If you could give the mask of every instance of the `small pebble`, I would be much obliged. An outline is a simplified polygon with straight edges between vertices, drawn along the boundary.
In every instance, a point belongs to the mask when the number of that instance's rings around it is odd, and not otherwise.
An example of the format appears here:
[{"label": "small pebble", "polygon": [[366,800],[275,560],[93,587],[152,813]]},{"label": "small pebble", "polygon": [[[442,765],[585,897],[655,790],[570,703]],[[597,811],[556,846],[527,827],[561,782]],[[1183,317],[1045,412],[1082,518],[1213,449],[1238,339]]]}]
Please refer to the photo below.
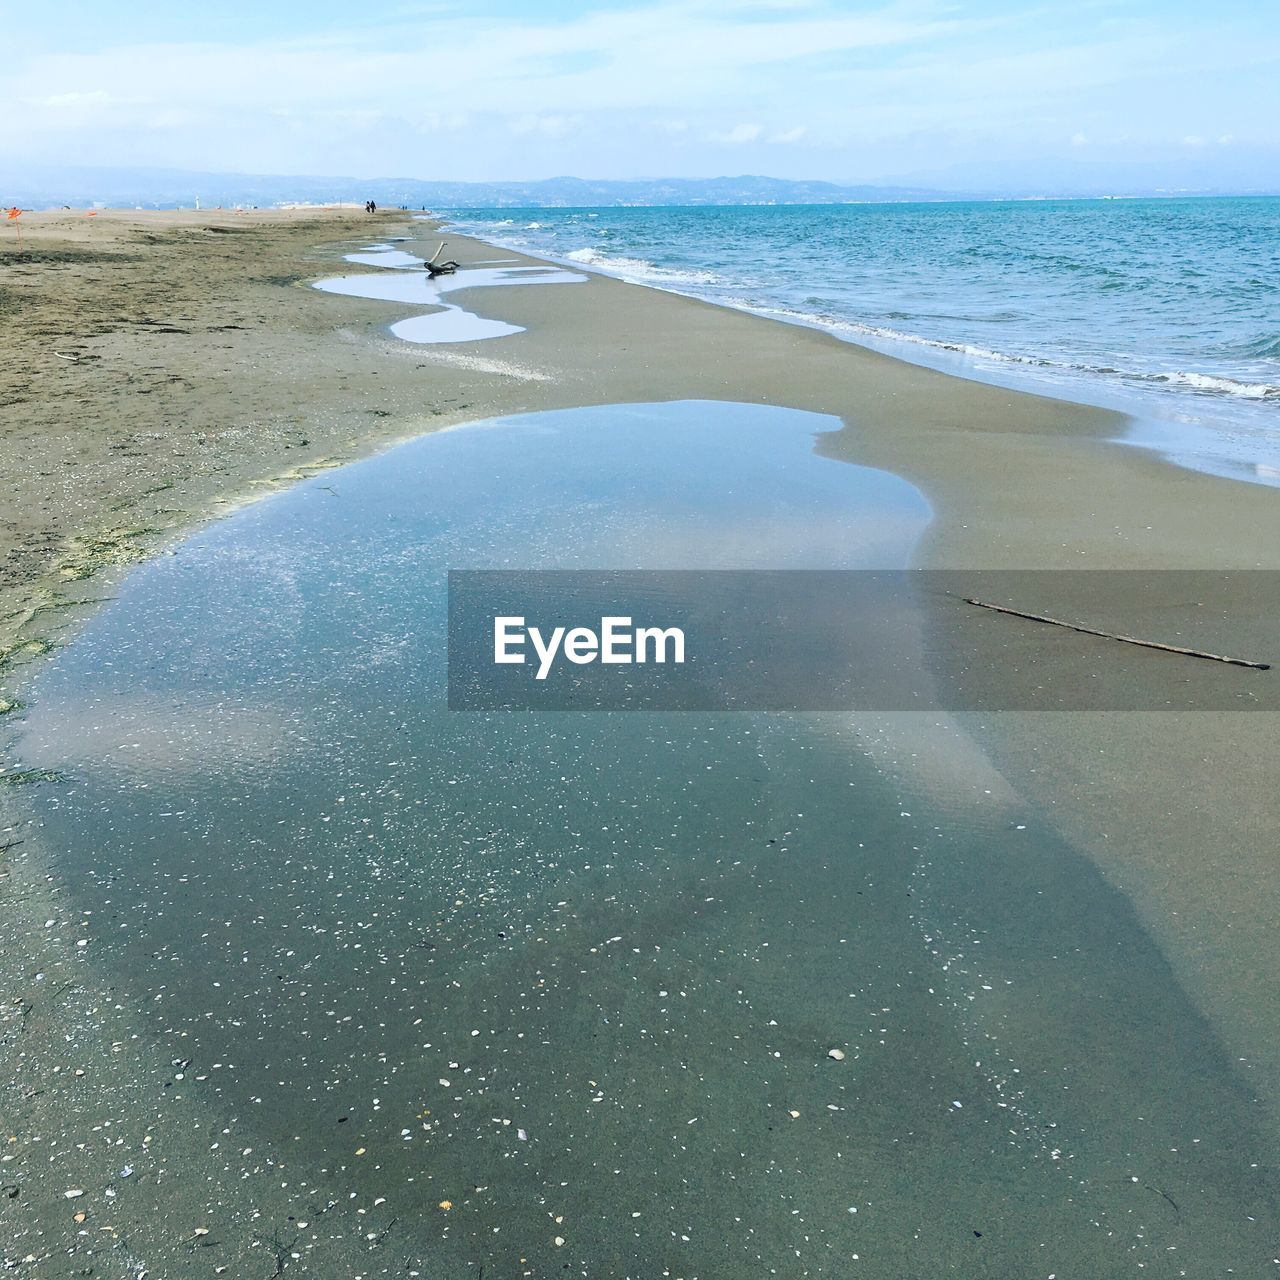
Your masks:
[{"label": "small pebble", "polygon": [[845,1052],[837,1048],[833,1048],[828,1051],[828,1057],[837,1061],[841,1061],[845,1059]]}]

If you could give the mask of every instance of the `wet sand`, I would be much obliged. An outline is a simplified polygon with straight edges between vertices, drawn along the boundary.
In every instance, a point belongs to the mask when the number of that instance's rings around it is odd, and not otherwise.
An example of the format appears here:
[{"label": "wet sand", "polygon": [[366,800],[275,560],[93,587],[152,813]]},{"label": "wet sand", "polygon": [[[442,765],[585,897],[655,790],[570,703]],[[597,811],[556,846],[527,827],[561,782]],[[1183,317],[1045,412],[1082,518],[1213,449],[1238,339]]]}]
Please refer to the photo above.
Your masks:
[{"label": "wet sand", "polygon": [[[434,427],[512,412],[624,401],[720,399],[771,403],[837,415],[847,426],[822,444],[830,455],[891,470],[921,487],[937,513],[919,562],[940,567],[1280,568],[1280,519],[1268,490],[1178,470],[1147,454],[1108,443],[1125,425],[1116,415],[952,379],[804,330],[597,277],[582,285],[454,293],[471,310],[525,327],[526,332],[461,346],[411,346],[387,335],[404,306],[320,294],[310,280],[353,271],[340,258],[360,245],[408,233],[435,247],[429,228],[400,216],[200,214],[25,218],[28,258],[0,258],[6,334],[0,368],[7,410],[0,512],[0,649],[11,648],[0,696],[20,696],[25,658],[74,634],[74,601],[111,590],[112,570],[260,491]],[[1280,1022],[1274,990],[1280,959],[1272,750],[1277,727],[1271,715],[1003,714],[965,719],[1007,786],[1050,813],[1062,835],[1128,896],[1183,987],[1270,1112],[1258,1128],[1273,1135],[1280,1089]],[[77,954],[74,923],[53,929],[63,888],[45,879],[34,833],[13,829],[5,858],[4,977],[14,985],[4,1049],[14,1153],[0,1180],[25,1189],[5,1213],[32,1212],[35,1189],[57,1196],[37,1134],[74,1133],[73,1116],[106,1168],[113,1154],[92,1119],[146,1089],[174,1088],[175,1065],[131,1054],[127,1014]],[[949,784],[948,730],[887,723],[880,747],[886,771],[910,749],[927,753],[901,774],[904,788]],[[156,1108],[156,1132],[186,1175],[209,1166],[209,1141],[193,1144],[169,1110]],[[38,1215],[45,1250],[95,1223],[73,1224],[74,1203],[46,1199]],[[467,262],[517,256],[451,236],[449,254]],[[269,1217],[274,1173],[264,1169],[254,1203]],[[198,1258],[203,1236],[173,1241],[173,1259]],[[245,1266],[275,1247],[246,1234]],[[328,1259],[363,1254],[342,1232]]]}]

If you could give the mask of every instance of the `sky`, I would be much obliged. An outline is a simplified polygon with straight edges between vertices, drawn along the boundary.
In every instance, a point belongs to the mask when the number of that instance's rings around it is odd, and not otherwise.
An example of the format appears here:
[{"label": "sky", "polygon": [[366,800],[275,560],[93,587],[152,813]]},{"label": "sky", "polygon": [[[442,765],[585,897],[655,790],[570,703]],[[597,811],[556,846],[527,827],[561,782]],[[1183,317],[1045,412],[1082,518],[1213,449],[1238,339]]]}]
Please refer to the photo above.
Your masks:
[{"label": "sky", "polygon": [[57,0],[28,6],[2,0],[0,165],[161,167],[234,172],[466,180],[534,179],[562,175],[613,178],[755,174],[851,183],[912,184],[957,189],[1122,186],[1237,190],[1280,187],[1280,28],[1273,0],[740,0],[442,0],[420,3],[379,0],[217,0],[205,5],[156,0]]}]

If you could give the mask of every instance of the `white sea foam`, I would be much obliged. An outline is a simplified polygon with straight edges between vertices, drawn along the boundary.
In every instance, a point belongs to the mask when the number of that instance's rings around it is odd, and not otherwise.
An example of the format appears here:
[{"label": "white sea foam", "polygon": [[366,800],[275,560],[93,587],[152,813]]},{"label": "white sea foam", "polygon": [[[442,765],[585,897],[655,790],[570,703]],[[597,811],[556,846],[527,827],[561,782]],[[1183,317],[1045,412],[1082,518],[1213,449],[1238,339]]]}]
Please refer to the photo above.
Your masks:
[{"label": "white sea foam", "polygon": [[697,285],[715,283],[718,279],[715,273],[707,270],[688,270],[671,267],[663,267],[647,260],[618,255],[605,254],[589,246],[566,253],[566,259],[605,273],[640,283]]},{"label": "white sea foam", "polygon": [[1161,381],[1184,385],[1200,391],[1230,395],[1252,400],[1262,400],[1280,396],[1280,385],[1265,383],[1246,383],[1227,378],[1190,372],[1173,372],[1145,375],[1152,381]]},{"label": "white sea foam", "polygon": [[849,334],[891,343],[925,347],[978,360],[1110,377],[1129,381],[1176,384],[1206,393],[1228,395],[1254,400],[1280,397],[1280,386],[1267,383],[1246,383],[1218,376],[1179,371],[1155,372],[1096,366],[1080,362],[1057,361],[1042,357],[997,350],[973,344],[934,339],[884,326],[877,326],[787,308],[763,306],[743,298],[726,298],[718,300],[735,308],[841,334]]},{"label": "white sea foam", "polygon": [[875,326],[822,314],[806,312],[790,308],[766,306],[738,296],[714,299],[725,305],[755,314],[832,332],[838,336],[855,335],[859,338],[875,339],[890,343],[924,347],[977,359],[1044,367],[1052,366],[1053,362],[1040,357],[1013,354],[971,344],[933,339],[883,326]]}]

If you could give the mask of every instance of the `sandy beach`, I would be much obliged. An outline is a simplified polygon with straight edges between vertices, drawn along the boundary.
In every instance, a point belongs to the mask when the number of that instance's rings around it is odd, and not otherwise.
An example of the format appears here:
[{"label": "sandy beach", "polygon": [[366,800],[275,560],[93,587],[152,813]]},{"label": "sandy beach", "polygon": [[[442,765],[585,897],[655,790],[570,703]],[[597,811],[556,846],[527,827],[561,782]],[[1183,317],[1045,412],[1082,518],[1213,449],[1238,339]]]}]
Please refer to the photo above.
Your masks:
[{"label": "sandy beach", "polygon": [[[24,216],[22,253],[11,236],[0,248],[0,400],[4,406],[0,501],[0,729],[19,722],[27,681],[53,647],[74,643],[78,627],[135,562],[163,552],[189,531],[303,478],[443,427],[509,414],[622,403],[719,399],[833,414],[844,428],[822,439],[825,456],[889,471],[919,487],[935,513],[916,562],[931,569],[1280,569],[1280,517],[1272,490],[1184,470],[1122,443],[1126,420],[1112,413],[950,377],[805,329],[596,275],[572,286],[463,290],[450,298],[525,331],[479,343],[416,345],[389,336],[404,305],[322,294],[311,283],[364,270],[341,260],[362,245],[406,236],[405,250],[430,255],[436,228],[403,213],[299,212],[53,213]],[[275,1275],[289,1264],[296,1202],[280,1188],[300,1173],[271,1165],[245,1183],[213,1146],[240,1121],[195,1097],[180,1114],[158,1100],[185,1068],[138,1035],[109,978],[78,955],[75,921],[62,923],[64,894],[20,808],[21,788],[0,786],[0,958],[5,994],[0,1049],[5,1094],[4,1211],[29,1275],[81,1274],[91,1248],[98,1274],[208,1274],[207,1243],[236,1237],[216,1261],[232,1275]],[[973,770],[1037,807],[1129,902],[1184,993],[1223,1046],[1264,1149],[1280,1135],[1280,955],[1274,760],[1277,720],[1271,713],[1005,713],[919,727],[888,722],[866,747],[906,790],[948,786],[949,743],[962,729],[982,753]],[[104,1123],[114,1110],[139,1112],[168,1166],[113,1222],[75,1221],[75,1191],[121,1164]],[[392,1274],[390,1259],[368,1262],[368,1233],[322,1186],[314,1196],[335,1224],[314,1274]],[[219,1204],[224,1221],[192,1220],[180,1239],[156,1227],[157,1210]],[[462,268],[515,254],[445,232]],[[67,1160],[83,1160],[74,1183]]]}]

